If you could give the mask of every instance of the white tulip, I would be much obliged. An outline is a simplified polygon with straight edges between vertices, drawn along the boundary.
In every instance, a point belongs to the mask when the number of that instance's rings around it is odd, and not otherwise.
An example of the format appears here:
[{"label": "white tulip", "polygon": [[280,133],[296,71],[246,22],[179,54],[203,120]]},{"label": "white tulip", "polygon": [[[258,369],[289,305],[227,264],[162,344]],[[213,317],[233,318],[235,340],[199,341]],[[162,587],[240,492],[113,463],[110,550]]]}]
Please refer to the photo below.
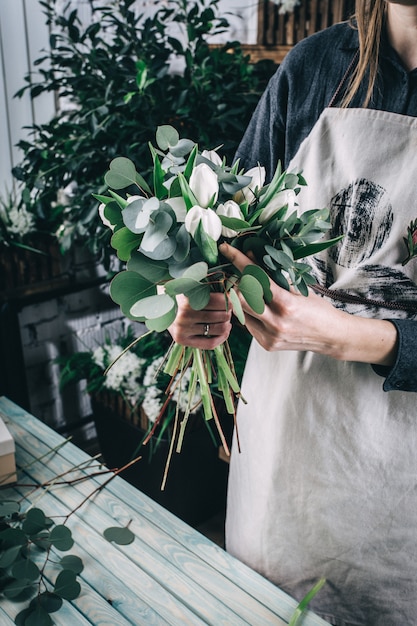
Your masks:
[{"label": "white tulip", "polygon": [[[241,211],[239,205],[235,201],[231,200],[227,200],[224,204],[219,204],[216,210],[218,216],[222,215],[227,217],[240,219],[244,221],[244,217]],[[234,230],[228,227],[222,226],[222,235],[225,237],[235,237],[238,233]]]},{"label": "white tulip", "polygon": [[221,221],[217,214],[211,209],[201,207],[197,205],[188,210],[185,220],[185,228],[193,237],[200,222],[202,223],[202,227],[206,234],[216,241],[221,237],[222,227]]},{"label": "white tulip", "polygon": [[98,208],[98,212],[101,219],[104,225],[105,226],[113,230],[114,230],[114,227],[109,220],[105,217],[104,212],[106,205],[107,204],[101,203]]},{"label": "white tulip", "polygon": [[193,170],[189,181],[189,185],[200,206],[206,208],[209,206],[214,196],[214,202],[217,200],[219,188],[218,177],[208,164],[203,163],[196,166]]},{"label": "white tulip", "polygon": [[264,208],[258,219],[259,223],[262,224],[266,223],[276,212],[286,205],[288,205],[288,209],[291,213],[295,206],[296,195],[293,189],[286,189],[277,193]]},{"label": "white tulip", "polygon": [[263,187],[265,181],[266,171],[263,166],[257,166],[250,169],[244,173],[244,175],[252,178],[251,183],[236,193],[233,199],[240,204],[244,201],[248,201],[248,204],[252,204],[256,199],[255,192]]},{"label": "white tulip", "polygon": [[218,166],[222,166],[222,160],[221,158],[215,150],[203,150],[201,154],[201,156],[209,160],[214,164]]}]

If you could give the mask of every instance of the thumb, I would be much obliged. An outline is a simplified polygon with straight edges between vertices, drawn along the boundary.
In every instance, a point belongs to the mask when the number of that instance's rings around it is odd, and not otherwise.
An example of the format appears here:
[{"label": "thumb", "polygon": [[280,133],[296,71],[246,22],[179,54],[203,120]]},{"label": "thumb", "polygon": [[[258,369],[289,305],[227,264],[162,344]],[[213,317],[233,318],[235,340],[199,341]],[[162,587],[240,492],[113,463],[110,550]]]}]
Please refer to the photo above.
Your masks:
[{"label": "thumb", "polygon": [[219,247],[219,251],[225,256],[227,260],[231,262],[238,270],[242,272],[247,265],[256,265],[250,258],[240,251],[234,247],[226,243],[222,243]]}]

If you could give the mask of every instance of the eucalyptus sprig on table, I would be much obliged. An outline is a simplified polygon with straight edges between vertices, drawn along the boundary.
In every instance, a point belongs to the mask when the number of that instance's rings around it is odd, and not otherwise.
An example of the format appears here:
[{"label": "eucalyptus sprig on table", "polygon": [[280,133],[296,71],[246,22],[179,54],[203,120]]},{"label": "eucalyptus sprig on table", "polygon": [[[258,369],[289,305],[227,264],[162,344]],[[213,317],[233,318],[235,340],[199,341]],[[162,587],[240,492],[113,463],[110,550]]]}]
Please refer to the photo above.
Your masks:
[{"label": "eucalyptus sprig on table", "polygon": [[[226,308],[230,302],[239,321],[244,325],[244,315],[236,289],[241,293],[255,312],[261,315],[272,298],[270,278],[285,289],[293,288],[307,297],[309,286],[315,282],[310,266],[302,259],[326,249],[340,239],[324,240],[323,236],[330,228],[328,208],[297,213],[296,200],[301,187],[306,184],[301,172],[284,172],[279,163],[270,183],[265,185],[265,169],[260,165],[247,171],[241,170],[238,160],[230,167],[216,150],[201,150],[195,142],[179,136],[178,131],[169,124],[156,128],[156,146],[149,144],[154,169],[150,178],[136,170],[135,164],[124,156],[112,160],[105,178],[109,195],[95,194],[103,221],[112,231],[111,244],[126,267],[114,277],[110,286],[110,295],[129,319],[144,322],[151,331],[163,332],[174,322],[177,312],[177,295],[184,294],[194,310],[202,310],[207,306],[212,292],[224,293]],[[203,350],[174,344],[168,354],[164,371],[173,377],[190,369],[192,375],[189,389],[190,405],[195,389],[199,387],[205,420],[214,418],[224,447],[229,452],[218,418],[210,387],[215,377],[227,412],[235,416],[236,399],[240,397],[240,387],[234,371],[233,356],[226,342],[212,350]],[[220,255],[219,244],[224,240],[252,255],[257,262],[239,272]],[[177,452],[180,448],[189,413],[187,409],[180,422],[177,415],[174,430],[179,429]]]},{"label": "eucalyptus sprig on table", "polygon": [[[30,598],[28,606],[18,613],[15,619],[16,626],[24,626],[35,624],[39,626],[49,626],[53,623],[50,615],[61,608],[64,600],[72,601],[80,595],[81,586],[76,577],[85,569],[82,559],[71,553],[61,557],[56,552],[68,552],[75,544],[71,530],[66,525],[71,516],[89,500],[93,495],[105,487],[115,476],[139,459],[135,459],[126,466],[117,470],[96,470],[92,464],[97,459],[91,459],[86,463],[73,467],[62,475],[56,476],[46,483],[38,485],[19,484],[13,485],[23,490],[29,487],[31,494],[40,491],[40,498],[43,492],[53,489],[54,486],[73,485],[100,475],[110,474],[110,477],[97,487],[65,516],[62,523],[58,524],[39,507],[34,507],[22,511],[26,494],[19,500],[6,498],[0,502],[0,595],[12,601],[19,601]],[[134,542],[134,534],[126,527],[113,526],[104,530],[103,535],[108,541],[123,545]],[[52,572],[58,567],[62,568],[52,583]],[[91,474],[78,475],[79,470],[93,469]],[[55,453],[65,442],[47,454]]]}]

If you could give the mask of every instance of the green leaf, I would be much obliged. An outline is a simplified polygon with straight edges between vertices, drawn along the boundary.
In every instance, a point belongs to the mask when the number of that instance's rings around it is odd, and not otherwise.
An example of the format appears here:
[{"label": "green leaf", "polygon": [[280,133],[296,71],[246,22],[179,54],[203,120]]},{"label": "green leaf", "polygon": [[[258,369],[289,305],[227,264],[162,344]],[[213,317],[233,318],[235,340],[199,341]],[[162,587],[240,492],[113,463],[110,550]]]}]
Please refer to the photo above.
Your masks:
[{"label": "green leaf", "polygon": [[75,574],[79,574],[83,571],[84,567],[83,562],[78,556],[72,555],[65,555],[60,561],[60,565],[63,569],[72,570]]},{"label": "green leaf", "polygon": [[18,545],[17,546],[13,546],[1,551],[0,556],[0,568],[5,569],[9,567],[13,563],[17,560],[20,555],[22,546]]},{"label": "green leaf", "polygon": [[50,540],[54,547],[60,551],[66,551],[72,548],[74,544],[74,539],[73,541],[71,530],[67,527],[63,525],[57,525],[51,530],[50,535]]},{"label": "green leaf", "polygon": [[153,214],[149,225],[144,234],[141,244],[141,250],[148,252],[154,251],[167,237],[169,231],[173,224],[173,220],[169,213],[162,210],[161,211],[157,211]]},{"label": "green leaf", "polygon": [[142,299],[156,294],[156,289],[155,285],[135,272],[126,270],[121,272],[114,277],[110,284],[110,295],[115,302],[121,306],[123,313],[129,316],[131,307],[138,301]]},{"label": "green leaf", "polygon": [[198,282],[206,278],[208,274],[208,266],[206,262],[201,261],[194,264],[189,267],[184,271],[183,276],[185,278],[190,278]]},{"label": "green leaf", "polygon": [[161,200],[168,196],[168,191],[164,184],[165,173],[161,165],[158,155],[155,150],[151,144],[149,145],[153,159],[153,179],[154,193],[157,198]]},{"label": "green leaf", "polygon": [[158,209],[159,205],[159,200],[153,197],[149,200],[145,198],[138,198],[129,203],[127,207],[122,212],[123,221],[126,227],[133,233],[139,234],[145,232],[148,227],[152,213]]},{"label": "green leaf", "polygon": [[159,243],[152,251],[144,250],[141,247],[138,249],[151,259],[161,261],[170,259],[173,255],[175,251],[176,247],[176,241],[175,237],[168,236]]},{"label": "green leaf", "polygon": [[293,255],[295,260],[307,257],[318,253],[332,246],[341,240],[345,236],[341,235],[341,236],[328,240],[311,244],[304,246],[300,246],[293,250]]},{"label": "green leaf", "polygon": [[71,601],[78,597],[81,591],[81,587],[76,579],[76,575],[73,571],[69,570],[63,570],[58,576],[55,582],[54,588],[54,592],[59,596],[64,599]]},{"label": "green leaf", "polygon": [[293,259],[283,252],[283,251],[275,249],[273,246],[266,245],[265,250],[274,261],[281,267],[287,271],[293,264]]},{"label": "green leaf", "polygon": [[167,294],[161,294],[159,295],[155,295],[144,298],[134,303],[130,310],[130,316],[137,317],[148,319],[155,319],[165,315],[175,306],[175,302],[171,296]]},{"label": "green leaf", "polygon": [[218,260],[218,251],[217,242],[212,239],[205,231],[200,220],[198,225],[194,234],[194,239],[205,261],[211,266],[215,265]]},{"label": "green leaf", "polygon": [[134,163],[129,159],[125,157],[117,157],[110,162],[109,170],[104,177],[105,183],[108,187],[119,190],[129,186],[136,182],[136,169]]},{"label": "green leaf", "polygon": [[182,194],[187,210],[187,211],[194,206],[198,205],[198,202],[189,185],[184,175],[178,172],[178,180],[180,184]]},{"label": "green leaf", "polygon": [[12,576],[17,579],[22,579],[30,581],[34,581],[38,579],[40,574],[40,570],[36,564],[28,558],[15,562],[11,570]]},{"label": "green leaf", "polygon": [[130,231],[127,227],[123,227],[116,231],[113,235],[111,239],[111,246],[117,250],[117,254],[120,260],[126,261],[130,258],[132,251],[139,248],[142,237],[142,235],[135,234]]},{"label": "green leaf", "polygon": [[172,280],[166,283],[165,288],[166,293],[173,297],[179,294],[183,294],[188,297],[190,305],[194,310],[202,310],[208,304],[210,297],[210,286],[206,283],[200,283],[192,278],[188,278],[183,276],[183,277]]},{"label": "green leaf", "polygon": [[127,263],[127,269],[136,272],[155,284],[160,283],[170,278],[167,265],[165,261],[160,261],[151,259],[138,251],[134,251]]},{"label": "green leaf", "polygon": [[223,215],[219,215],[222,225],[226,227],[234,230],[238,232],[243,231],[248,229],[255,230],[255,228],[245,221],[237,218],[228,217]]},{"label": "green leaf", "polygon": [[51,592],[44,592],[32,600],[31,604],[30,606],[38,604],[49,614],[58,611],[62,607],[63,601],[61,597]]},{"label": "green leaf", "polygon": [[40,604],[36,604],[33,608],[28,609],[28,612],[23,622],[20,622],[25,626],[51,626],[53,622],[50,616]]},{"label": "green leaf", "polygon": [[46,521],[46,517],[44,513],[41,509],[36,508],[32,508],[27,512],[25,520],[22,524],[22,531],[28,535],[33,535],[37,534],[43,530],[47,527]]},{"label": "green leaf", "polygon": [[126,545],[131,544],[135,540],[135,536],[133,532],[129,528],[123,527],[110,527],[104,530],[103,534],[106,540],[110,542],[113,542],[119,545]]},{"label": "green leaf", "polygon": [[257,314],[263,314],[265,306],[263,298],[263,289],[261,284],[254,276],[250,275],[243,275],[239,282],[239,289],[242,294],[249,305]]},{"label": "green leaf", "polygon": [[178,230],[175,236],[177,245],[174,254],[174,260],[178,263],[183,262],[188,256],[190,252],[191,237],[186,229],[183,223]]},{"label": "green leaf", "polygon": [[25,534],[21,529],[17,528],[8,528],[0,532],[0,542],[2,542],[2,550],[8,547],[17,546],[21,546],[27,543],[27,538]]},{"label": "green leaf", "polygon": [[174,321],[176,316],[177,308],[176,306],[165,315],[155,319],[144,320],[146,325],[149,330],[155,331],[159,333],[165,331]]},{"label": "green leaf", "polygon": [[6,586],[3,591],[4,596],[9,599],[13,599],[18,597],[21,593],[32,586],[32,582],[25,579],[18,579],[20,580],[15,579]]},{"label": "green leaf", "polygon": [[249,265],[244,268],[242,275],[251,275],[255,277],[262,286],[264,299],[267,303],[271,302],[273,296],[270,285],[270,280],[266,272],[260,267],[256,265]]},{"label": "green leaf", "polygon": [[176,129],[169,125],[162,125],[157,127],[156,134],[156,141],[158,146],[161,150],[166,151],[171,147],[176,146],[179,140],[179,134]]},{"label": "green leaf", "polygon": [[229,296],[233,309],[233,311],[239,322],[243,325],[245,324],[245,318],[241,303],[239,299],[238,295],[234,289],[229,290]]},{"label": "green leaf", "polygon": [[314,598],[326,582],[326,578],[321,578],[314,586],[305,596],[301,601],[297,607],[289,622],[289,626],[297,626],[302,615],[304,613],[312,599]]}]

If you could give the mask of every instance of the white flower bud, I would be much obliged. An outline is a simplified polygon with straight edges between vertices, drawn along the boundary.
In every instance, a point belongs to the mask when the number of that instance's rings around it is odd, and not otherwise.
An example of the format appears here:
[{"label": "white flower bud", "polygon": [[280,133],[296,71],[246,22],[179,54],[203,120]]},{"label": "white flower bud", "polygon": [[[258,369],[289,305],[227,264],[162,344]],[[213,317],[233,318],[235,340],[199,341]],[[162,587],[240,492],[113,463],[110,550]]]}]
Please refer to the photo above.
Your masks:
[{"label": "white flower bud", "polygon": [[196,199],[201,207],[207,208],[214,197],[214,202],[217,200],[219,188],[218,177],[208,164],[203,163],[196,166],[193,170],[189,181],[189,185]]},{"label": "white flower bud", "polygon": [[256,200],[255,192],[263,187],[265,181],[266,171],[263,166],[257,166],[250,169],[244,173],[244,176],[248,176],[252,179],[250,184],[239,191],[235,194],[234,199],[239,204],[246,200],[248,204],[252,204]]},{"label": "white flower bud", "polygon": [[264,208],[258,219],[259,223],[262,224],[266,223],[276,212],[286,205],[288,205],[288,209],[290,212],[294,210],[295,204],[296,195],[293,189],[286,189],[277,193]]},{"label": "white flower bud", "polygon": [[186,212],[187,214],[185,202],[183,197],[172,197],[174,198],[169,198],[163,201],[167,204],[169,204],[175,213],[177,222],[185,222]]},{"label": "white flower bud", "polygon": [[188,210],[185,220],[185,228],[193,237],[200,221],[202,222],[202,227],[206,234],[216,241],[221,237],[222,227],[221,221],[217,214],[211,209],[201,207],[197,205]]},{"label": "white flower bud", "polygon": [[104,212],[106,205],[103,203],[101,203],[98,208],[98,212],[101,219],[104,225],[112,230],[114,229],[114,227],[109,220],[105,217]]},{"label": "white flower bud", "polygon": [[[227,217],[240,219],[243,220],[244,218],[239,206],[235,201],[231,200],[227,200],[224,204],[219,204],[216,210],[218,216],[222,215]],[[237,231],[227,227],[222,226],[222,235],[225,237],[234,237],[237,235]]]},{"label": "white flower bud", "polygon": [[203,150],[201,154],[201,156],[209,160],[214,164],[218,166],[222,166],[222,160],[221,158],[215,150]]}]

